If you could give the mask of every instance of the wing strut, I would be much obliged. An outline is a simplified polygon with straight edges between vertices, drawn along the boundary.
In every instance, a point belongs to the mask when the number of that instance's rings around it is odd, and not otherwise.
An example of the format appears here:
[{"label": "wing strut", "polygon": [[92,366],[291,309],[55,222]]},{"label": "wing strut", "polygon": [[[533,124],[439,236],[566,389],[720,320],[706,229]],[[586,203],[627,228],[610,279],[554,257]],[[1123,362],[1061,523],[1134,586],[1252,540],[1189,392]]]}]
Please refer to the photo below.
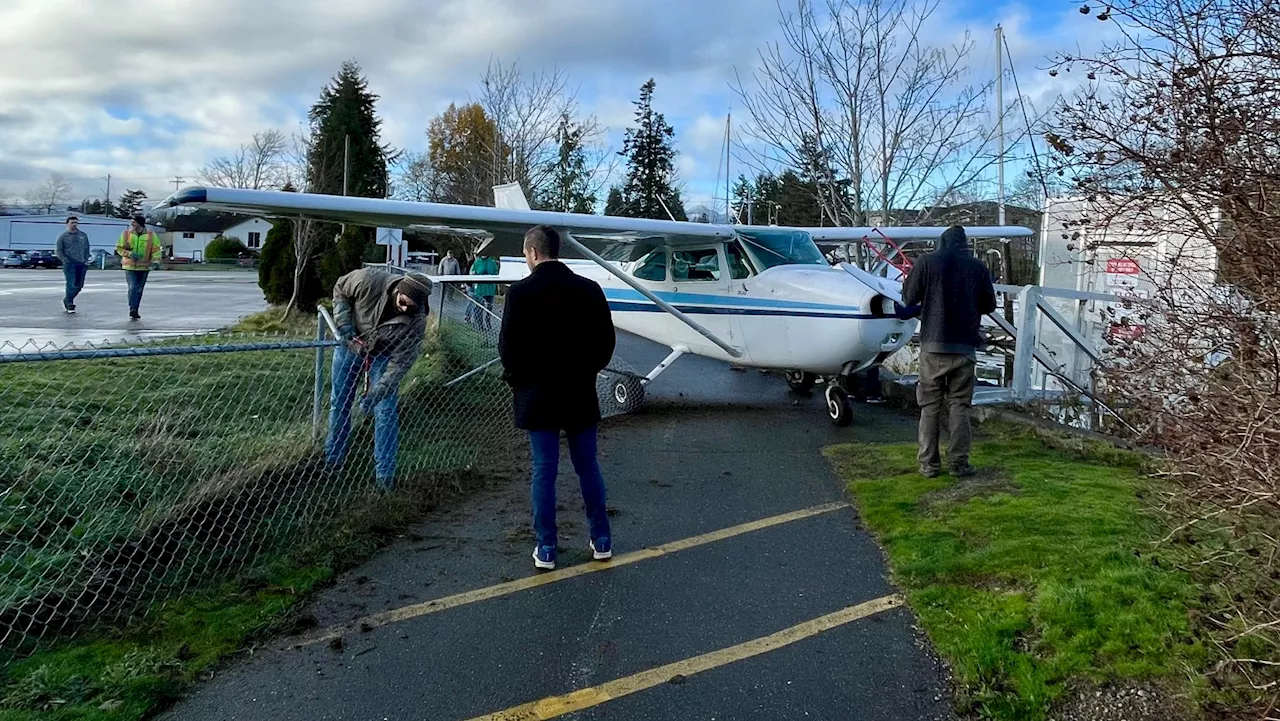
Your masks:
[{"label": "wing strut", "polygon": [[640,293],[663,310],[671,314],[718,346],[731,356],[735,358],[742,358],[742,351],[725,342],[685,314],[663,300],[580,242],[568,232],[564,232],[563,237],[571,246]]}]

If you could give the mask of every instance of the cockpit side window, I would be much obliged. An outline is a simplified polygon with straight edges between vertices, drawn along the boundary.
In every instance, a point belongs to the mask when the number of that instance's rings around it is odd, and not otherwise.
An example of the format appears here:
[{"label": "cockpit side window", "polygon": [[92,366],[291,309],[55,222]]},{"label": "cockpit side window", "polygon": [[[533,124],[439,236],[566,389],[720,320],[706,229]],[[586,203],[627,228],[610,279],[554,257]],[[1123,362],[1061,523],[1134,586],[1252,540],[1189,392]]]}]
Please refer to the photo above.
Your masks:
[{"label": "cockpit side window", "polygon": [[659,249],[651,253],[639,263],[633,274],[636,278],[653,282],[663,282],[667,280],[667,255],[665,250]]},{"label": "cockpit side window", "polygon": [[719,281],[721,276],[718,253],[715,248],[695,250],[686,250],[674,252],[672,262],[672,280],[677,282],[700,281]]}]

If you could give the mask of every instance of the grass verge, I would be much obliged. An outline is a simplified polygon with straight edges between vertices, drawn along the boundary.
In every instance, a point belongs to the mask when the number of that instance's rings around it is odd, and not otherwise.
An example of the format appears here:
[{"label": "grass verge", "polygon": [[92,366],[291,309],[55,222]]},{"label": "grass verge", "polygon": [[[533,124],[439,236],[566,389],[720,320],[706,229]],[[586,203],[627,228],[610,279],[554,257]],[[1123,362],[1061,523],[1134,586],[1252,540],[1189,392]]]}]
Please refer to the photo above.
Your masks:
[{"label": "grass verge", "polygon": [[[505,460],[502,438],[514,432],[506,416],[509,394],[491,370],[449,390],[441,385],[491,357],[494,351],[466,327],[448,324],[429,337],[424,354],[400,388],[400,493],[385,497],[368,494],[373,424],[354,422],[350,468],[319,483],[316,440],[310,435],[314,351],[276,351],[12,364],[0,367],[0,422],[15,432],[0,440],[0,476],[17,480],[0,494],[0,528],[9,533],[5,558],[0,559],[0,631],[65,607],[76,612],[76,637],[53,635],[31,655],[0,655],[0,721],[35,719],[140,720],[166,705],[186,685],[224,658],[292,624],[291,611],[338,572],[356,563],[429,508],[480,483],[475,465],[491,468]],[[289,338],[303,330],[266,313],[231,330],[248,340]],[[107,612],[134,611],[132,623],[112,629]]]},{"label": "grass verge", "polygon": [[9,667],[0,678],[0,721],[133,721],[150,717],[178,699],[181,691],[223,662],[280,633],[305,629],[297,612],[308,597],[337,575],[396,538],[399,530],[437,505],[476,486],[480,479],[469,474],[454,474],[429,483],[416,483],[397,496],[364,499],[350,512],[335,534],[322,544],[271,560],[220,586],[155,607],[149,615],[122,628],[50,647]]},{"label": "grass verge", "polygon": [[881,539],[893,574],[937,651],[951,665],[960,711],[991,719],[1042,719],[1077,686],[1154,680],[1171,690],[1171,698],[1192,692],[1192,672],[1205,664],[1208,652],[1190,620],[1199,593],[1193,581],[1153,549],[1167,531],[1145,500],[1149,491],[1141,457],[1096,444],[1052,448],[1031,431],[995,425],[981,431],[972,458],[981,471],[976,477],[925,479],[917,474],[914,444],[837,446],[827,455],[846,480],[865,523]]}]

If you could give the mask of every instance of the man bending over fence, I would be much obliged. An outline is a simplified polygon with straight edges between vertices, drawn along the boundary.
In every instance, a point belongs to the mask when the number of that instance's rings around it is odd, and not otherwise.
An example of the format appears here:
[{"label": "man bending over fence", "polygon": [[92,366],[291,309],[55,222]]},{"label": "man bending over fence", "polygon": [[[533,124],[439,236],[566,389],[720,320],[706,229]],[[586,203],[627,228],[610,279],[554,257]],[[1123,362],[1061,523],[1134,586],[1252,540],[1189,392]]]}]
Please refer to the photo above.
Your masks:
[{"label": "man bending over fence", "polygon": [[353,271],[341,277],[333,288],[334,316],[342,344],[334,348],[331,406],[326,452],[327,461],[333,467],[340,467],[344,461],[350,436],[350,414],[360,376],[368,372],[367,391],[359,401],[361,412],[374,418],[374,459],[378,488],[385,492],[393,489],[398,445],[398,386],[420,354],[425,333],[431,281],[419,272],[399,275],[382,268],[371,267]]}]

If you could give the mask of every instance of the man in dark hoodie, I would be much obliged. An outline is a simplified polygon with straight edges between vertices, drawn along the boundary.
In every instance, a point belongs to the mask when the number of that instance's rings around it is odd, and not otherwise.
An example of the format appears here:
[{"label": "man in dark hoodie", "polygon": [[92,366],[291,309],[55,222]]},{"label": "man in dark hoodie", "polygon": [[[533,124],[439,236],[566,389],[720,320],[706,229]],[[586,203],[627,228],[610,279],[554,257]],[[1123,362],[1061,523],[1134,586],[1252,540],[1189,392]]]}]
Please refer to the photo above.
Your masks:
[{"label": "man in dark hoodie", "polygon": [[918,459],[922,475],[932,478],[942,473],[939,446],[940,417],[943,404],[947,406],[949,421],[949,444],[947,458],[952,475],[968,476],[974,473],[969,457],[971,442],[970,411],[975,383],[976,352],[982,341],[979,331],[981,317],[996,310],[995,291],[987,268],[970,253],[964,229],[957,225],[944,231],[935,250],[918,258],[904,282],[903,303],[908,309],[905,315],[919,314],[921,318],[920,338],[921,350],[917,399],[921,409]]}]

